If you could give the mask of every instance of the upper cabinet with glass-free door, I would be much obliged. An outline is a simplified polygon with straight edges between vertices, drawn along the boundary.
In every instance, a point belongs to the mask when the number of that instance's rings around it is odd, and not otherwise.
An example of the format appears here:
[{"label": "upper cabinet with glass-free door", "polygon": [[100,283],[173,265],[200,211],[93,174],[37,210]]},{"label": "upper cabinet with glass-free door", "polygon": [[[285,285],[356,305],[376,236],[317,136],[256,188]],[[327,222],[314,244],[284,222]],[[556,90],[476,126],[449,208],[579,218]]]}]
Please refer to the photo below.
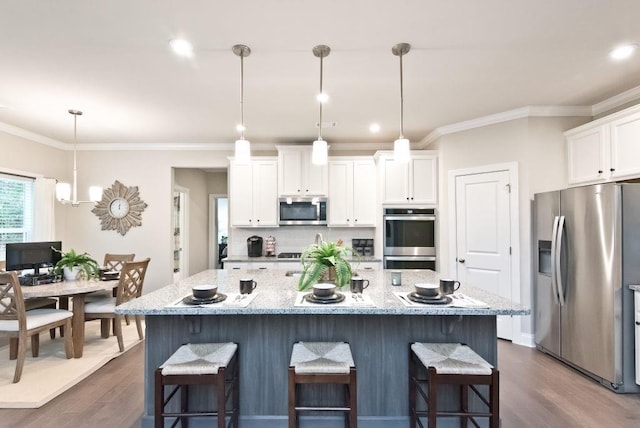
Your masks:
[{"label": "upper cabinet with glass-free door", "polygon": [[580,185],[640,177],[640,106],[634,106],[565,132],[565,138],[567,142],[568,164],[568,185]]},{"label": "upper cabinet with glass-free door", "polygon": [[382,199],[382,204],[418,204],[433,205],[437,204],[437,169],[438,157],[436,151],[411,151],[411,160],[407,163],[395,162],[392,152],[378,152],[381,173]]},{"label": "upper cabinet with glass-free door", "polygon": [[229,199],[230,209],[230,224],[234,227],[278,227],[277,184],[277,162],[275,158],[255,158],[249,163],[243,165],[232,160],[230,164],[230,195]]},{"label": "upper cabinet with glass-free door", "polygon": [[277,146],[278,154],[278,192],[280,197],[295,196],[327,196],[328,182],[328,170],[327,165],[315,165],[311,162],[312,146]]},{"label": "upper cabinet with glass-free door", "polygon": [[372,158],[367,159],[329,158],[329,187],[328,226],[363,227],[376,227],[376,171],[375,164]]}]

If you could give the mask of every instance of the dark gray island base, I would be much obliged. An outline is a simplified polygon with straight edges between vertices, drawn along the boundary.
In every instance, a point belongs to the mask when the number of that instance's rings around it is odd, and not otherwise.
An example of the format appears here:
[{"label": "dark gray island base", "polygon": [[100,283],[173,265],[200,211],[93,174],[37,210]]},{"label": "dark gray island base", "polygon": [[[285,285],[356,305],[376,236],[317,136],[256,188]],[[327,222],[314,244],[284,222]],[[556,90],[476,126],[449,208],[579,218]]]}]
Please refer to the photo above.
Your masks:
[{"label": "dark gray island base", "polygon": [[[389,271],[361,272],[372,284],[365,290],[377,307],[334,307],[330,305],[307,307],[294,306],[296,279],[283,277],[282,272],[254,271],[205,271],[178,284],[166,287],[120,307],[119,313],[146,314],[145,408],[143,427],[153,427],[153,371],[186,342],[235,342],[239,344],[241,386],[240,391],[240,427],[287,427],[287,370],[293,343],[299,341],[342,341],[350,343],[357,370],[359,423],[361,427],[408,427],[408,351],[410,342],[464,342],[495,366],[497,359],[496,315],[521,315],[530,312],[526,308],[464,285],[460,291],[489,305],[488,309],[433,307],[407,308],[392,292],[409,290],[414,282],[437,281],[436,273],[428,271],[403,271],[403,287],[391,287]],[[237,292],[239,277],[252,276],[258,283],[256,299],[247,307],[166,307],[188,293],[193,284],[217,283],[221,292]],[[342,417],[337,415],[329,426],[326,419],[303,418],[301,427],[341,426]],[[208,391],[196,390],[190,403],[197,408],[213,398]],[[313,400],[336,398],[334,391],[312,391]],[[190,426],[206,426],[212,420],[192,420]],[[451,420],[451,426],[460,426],[456,421]],[[449,426],[446,419],[439,426]]]}]

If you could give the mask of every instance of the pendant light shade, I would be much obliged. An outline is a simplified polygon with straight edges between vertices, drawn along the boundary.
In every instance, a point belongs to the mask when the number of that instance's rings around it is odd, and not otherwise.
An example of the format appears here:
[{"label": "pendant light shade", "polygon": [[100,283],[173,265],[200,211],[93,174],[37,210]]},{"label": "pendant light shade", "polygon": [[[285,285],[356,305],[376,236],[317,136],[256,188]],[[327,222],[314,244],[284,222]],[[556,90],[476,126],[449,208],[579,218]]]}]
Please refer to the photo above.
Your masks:
[{"label": "pendant light shade", "polygon": [[323,45],[318,45],[313,48],[313,54],[320,59],[320,89],[318,98],[319,104],[319,119],[318,126],[319,130],[318,139],[313,142],[312,153],[312,163],[316,165],[326,165],[328,161],[328,147],[327,142],[322,139],[322,116],[323,104],[329,98],[323,91],[323,58],[329,55],[330,51],[330,47]]},{"label": "pendant light shade", "polygon": [[232,47],[234,54],[240,57],[241,67],[241,98],[240,102],[241,108],[241,123],[239,127],[240,131],[240,139],[236,140],[235,145],[235,154],[234,156],[236,163],[249,163],[251,159],[251,155],[250,142],[244,138],[244,132],[245,128],[244,123],[244,58],[250,55],[251,51],[249,47],[245,45],[237,44]]},{"label": "pendant light shade", "polygon": [[56,184],[56,198],[60,201],[70,201],[71,199],[71,186],[69,183],[63,182],[59,182],[57,183]]},{"label": "pendant light shade", "polygon": [[328,149],[327,142],[321,139],[313,141],[312,154],[312,163],[316,165],[323,165],[327,164],[328,160]]},{"label": "pendant light shade", "polygon": [[240,139],[235,141],[235,158],[236,162],[241,163],[246,163],[250,162],[251,158],[250,143],[247,139]]},{"label": "pendant light shade", "polygon": [[100,201],[102,198],[103,189],[98,186],[91,186],[89,189],[89,201],[79,201],[77,198],[77,117],[83,114],[81,111],[72,109],[67,111],[74,116],[74,138],[73,161],[73,184],[71,185],[68,183],[60,182],[56,184],[56,197],[58,201],[64,204],[69,204],[74,207],[78,207],[82,203],[94,203]]},{"label": "pendant light shade", "polygon": [[410,161],[410,143],[408,139],[404,138],[399,138],[394,141],[394,161],[399,162],[406,163]]},{"label": "pendant light shade", "polygon": [[400,136],[394,143],[394,160],[397,162],[401,162],[405,163],[410,161],[410,141],[403,136],[403,68],[402,57],[410,51],[410,45],[406,43],[400,43],[393,46],[392,51],[394,55],[399,56],[400,62]]}]

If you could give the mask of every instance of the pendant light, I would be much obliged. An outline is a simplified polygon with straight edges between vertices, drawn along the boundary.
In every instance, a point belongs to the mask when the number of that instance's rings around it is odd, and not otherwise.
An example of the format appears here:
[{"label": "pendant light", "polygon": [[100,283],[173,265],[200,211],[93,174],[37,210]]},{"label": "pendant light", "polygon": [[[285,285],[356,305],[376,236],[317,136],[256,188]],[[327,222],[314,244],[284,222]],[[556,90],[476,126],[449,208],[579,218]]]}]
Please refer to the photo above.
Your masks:
[{"label": "pendant light", "polygon": [[248,46],[240,44],[232,46],[233,53],[240,57],[241,71],[241,123],[239,127],[240,133],[240,139],[235,141],[235,161],[238,163],[249,163],[251,159],[250,142],[244,138],[244,132],[245,128],[244,123],[244,57],[250,56],[251,50]]},{"label": "pendant light", "polygon": [[323,91],[323,58],[329,55],[330,51],[330,47],[323,45],[318,45],[313,48],[313,54],[320,59],[320,91],[318,97],[319,105],[319,118],[318,129],[319,127],[318,139],[313,142],[312,153],[312,163],[316,165],[326,165],[328,160],[328,149],[327,142],[322,139],[322,112],[323,104],[327,99],[326,95]]},{"label": "pendant light", "polygon": [[393,46],[392,53],[400,58],[400,136],[394,143],[394,160],[397,162],[407,163],[410,159],[410,141],[403,136],[403,68],[402,57],[410,51],[410,44],[404,43],[400,43]]},{"label": "pendant light", "polygon": [[74,138],[73,161],[73,182],[72,186],[68,183],[61,182],[56,184],[56,197],[58,201],[64,204],[69,204],[73,207],[77,207],[82,203],[94,203],[100,201],[102,198],[102,188],[98,186],[90,186],[89,191],[90,201],[79,201],[77,198],[77,117],[83,114],[82,111],[71,109],[67,112],[74,116]]}]

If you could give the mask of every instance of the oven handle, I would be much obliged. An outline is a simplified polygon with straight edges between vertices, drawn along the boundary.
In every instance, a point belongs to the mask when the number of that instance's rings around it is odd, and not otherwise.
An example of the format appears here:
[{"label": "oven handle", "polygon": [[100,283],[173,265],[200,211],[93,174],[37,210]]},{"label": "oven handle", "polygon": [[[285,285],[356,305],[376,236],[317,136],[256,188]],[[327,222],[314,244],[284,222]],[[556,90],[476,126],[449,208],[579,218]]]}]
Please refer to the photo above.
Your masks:
[{"label": "oven handle", "polygon": [[410,216],[394,215],[386,215],[385,217],[384,215],[384,220],[392,220],[396,221],[398,220],[421,221],[435,221],[436,219],[435,215],[414,215]]},{"label": "oven handle", "polygon": [[437,260],[435,256],[384,256],[385,260],[394,261],[433,261]]}]

